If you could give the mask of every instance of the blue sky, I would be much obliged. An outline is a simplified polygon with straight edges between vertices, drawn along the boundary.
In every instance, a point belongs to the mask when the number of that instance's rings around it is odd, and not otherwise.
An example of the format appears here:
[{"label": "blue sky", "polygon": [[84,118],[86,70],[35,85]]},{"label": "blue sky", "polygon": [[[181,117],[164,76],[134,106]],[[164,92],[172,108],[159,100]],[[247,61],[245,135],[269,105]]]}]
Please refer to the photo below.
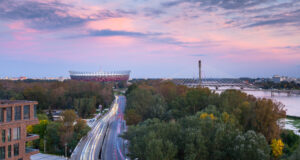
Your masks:
[{"label": "blue sky", "polygon": [[11,77],[26,76],[30,77],[61,76],[67,77],[69,70],[89,71],[106,70],[131,70],[133,78],[154,78],[197,77],[197,62],[200,58],[203,62],[203,73],[205,78],[236,77],[269,77],[275,74],[296,77],[300,77],[300,0],[167,0],[163,1],[157,0],[84,0],[25,0],[21,1],[15,0],[0,0],[0,68],[0,77]]}]

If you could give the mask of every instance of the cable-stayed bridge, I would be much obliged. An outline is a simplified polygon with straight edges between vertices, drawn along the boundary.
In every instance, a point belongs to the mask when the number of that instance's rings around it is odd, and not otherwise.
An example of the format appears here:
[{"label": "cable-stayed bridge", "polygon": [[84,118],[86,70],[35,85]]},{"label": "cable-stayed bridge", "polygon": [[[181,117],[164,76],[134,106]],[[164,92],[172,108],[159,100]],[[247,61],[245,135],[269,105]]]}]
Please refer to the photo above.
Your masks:
[{"label": "cable-stayed bridge", "polygon": [[[172,79],[171,81],[178,85],[184,85],[192,88],[201,87],[207,87],[214,90],[218,90],[220,91],[228,89],[239,89],[245,91],[260,91],[263,89],[261,89],[256,86],[252,84],[250,84],[239,79],[229,79],[231,78],[217,79],[212,78],[208,79],[202,79],[201,81],[198,79],[179,78],[177,79]],[[300,90],[290,90],[266,89],[262,90],[265,91],[269,91],[271,94],[271,96],[274,96],[275,94],[284,93],[290,96],[293,94],[300,94]]]},{"label": "cable-stayed bridge", "polygon": [[176,84],[181,85],[185,85],[189,87],[196,87],[200,86],[205,87],[213,87],[217,89],[221,87],[240,87],[240,89],[249,88],[257,88],[256,86],[252,86],[254,85],[241,81],[243,80],[237,79],[230,79],[232,78],[224,79],[216,79],[212,78],[208,79],[201,79],[203,80],[197,79],[179,78],[177,79],[172,79],[172,81]]}]

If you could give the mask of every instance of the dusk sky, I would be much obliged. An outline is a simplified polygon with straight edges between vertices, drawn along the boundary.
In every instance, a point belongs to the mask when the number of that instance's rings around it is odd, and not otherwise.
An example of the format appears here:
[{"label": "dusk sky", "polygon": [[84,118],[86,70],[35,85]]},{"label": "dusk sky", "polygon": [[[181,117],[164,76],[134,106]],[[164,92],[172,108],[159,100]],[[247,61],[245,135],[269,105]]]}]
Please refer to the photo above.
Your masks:
[{"label": "dusk sky", "polygon": [[30,77],[61,76],[68,77],[68,70],[87,71],[97,71],[101,68],[106,71],[119,70],[131,70],[133,78],[142,78],[149,77],[154,78],[197,77],[197,62],[200,58],[203,63],[203,77],[207,78],[234,77],[270,77],[275,74],[296,77],[300,77],[300,0],[29,0],[0,0],[0,77],[12,77],[25,76]]}]

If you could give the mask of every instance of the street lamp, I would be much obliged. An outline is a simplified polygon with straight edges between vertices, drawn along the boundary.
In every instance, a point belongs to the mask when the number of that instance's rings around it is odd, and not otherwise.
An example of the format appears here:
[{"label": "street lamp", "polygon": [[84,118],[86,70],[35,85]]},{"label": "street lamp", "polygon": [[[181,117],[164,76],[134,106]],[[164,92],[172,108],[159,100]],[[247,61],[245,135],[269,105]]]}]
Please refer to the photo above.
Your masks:
[{"label": "street lamp", "polygon": [[44,153],[46,153],[46,140],[44,136]]},{"label": "street lamp", "polygon": [[67,159],[67,147],[68,143],[65,143],[65,156]]}]

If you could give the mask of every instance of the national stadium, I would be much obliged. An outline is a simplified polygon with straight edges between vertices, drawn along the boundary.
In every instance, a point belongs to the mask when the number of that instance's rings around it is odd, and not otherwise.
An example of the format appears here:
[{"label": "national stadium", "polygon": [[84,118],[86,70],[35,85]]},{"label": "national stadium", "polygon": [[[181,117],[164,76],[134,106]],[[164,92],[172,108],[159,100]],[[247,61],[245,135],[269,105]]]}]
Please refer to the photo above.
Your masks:
[{"label": "national stadium", "polygon": [[131,71],[127,70],[123,71],[118,71],[106,72],[102,71],[96,72],[85,72],[73,71],[69,71],[71,79],[73,80],[88,81],[108,82],[113,82],[128,81],[130,74]]}]

